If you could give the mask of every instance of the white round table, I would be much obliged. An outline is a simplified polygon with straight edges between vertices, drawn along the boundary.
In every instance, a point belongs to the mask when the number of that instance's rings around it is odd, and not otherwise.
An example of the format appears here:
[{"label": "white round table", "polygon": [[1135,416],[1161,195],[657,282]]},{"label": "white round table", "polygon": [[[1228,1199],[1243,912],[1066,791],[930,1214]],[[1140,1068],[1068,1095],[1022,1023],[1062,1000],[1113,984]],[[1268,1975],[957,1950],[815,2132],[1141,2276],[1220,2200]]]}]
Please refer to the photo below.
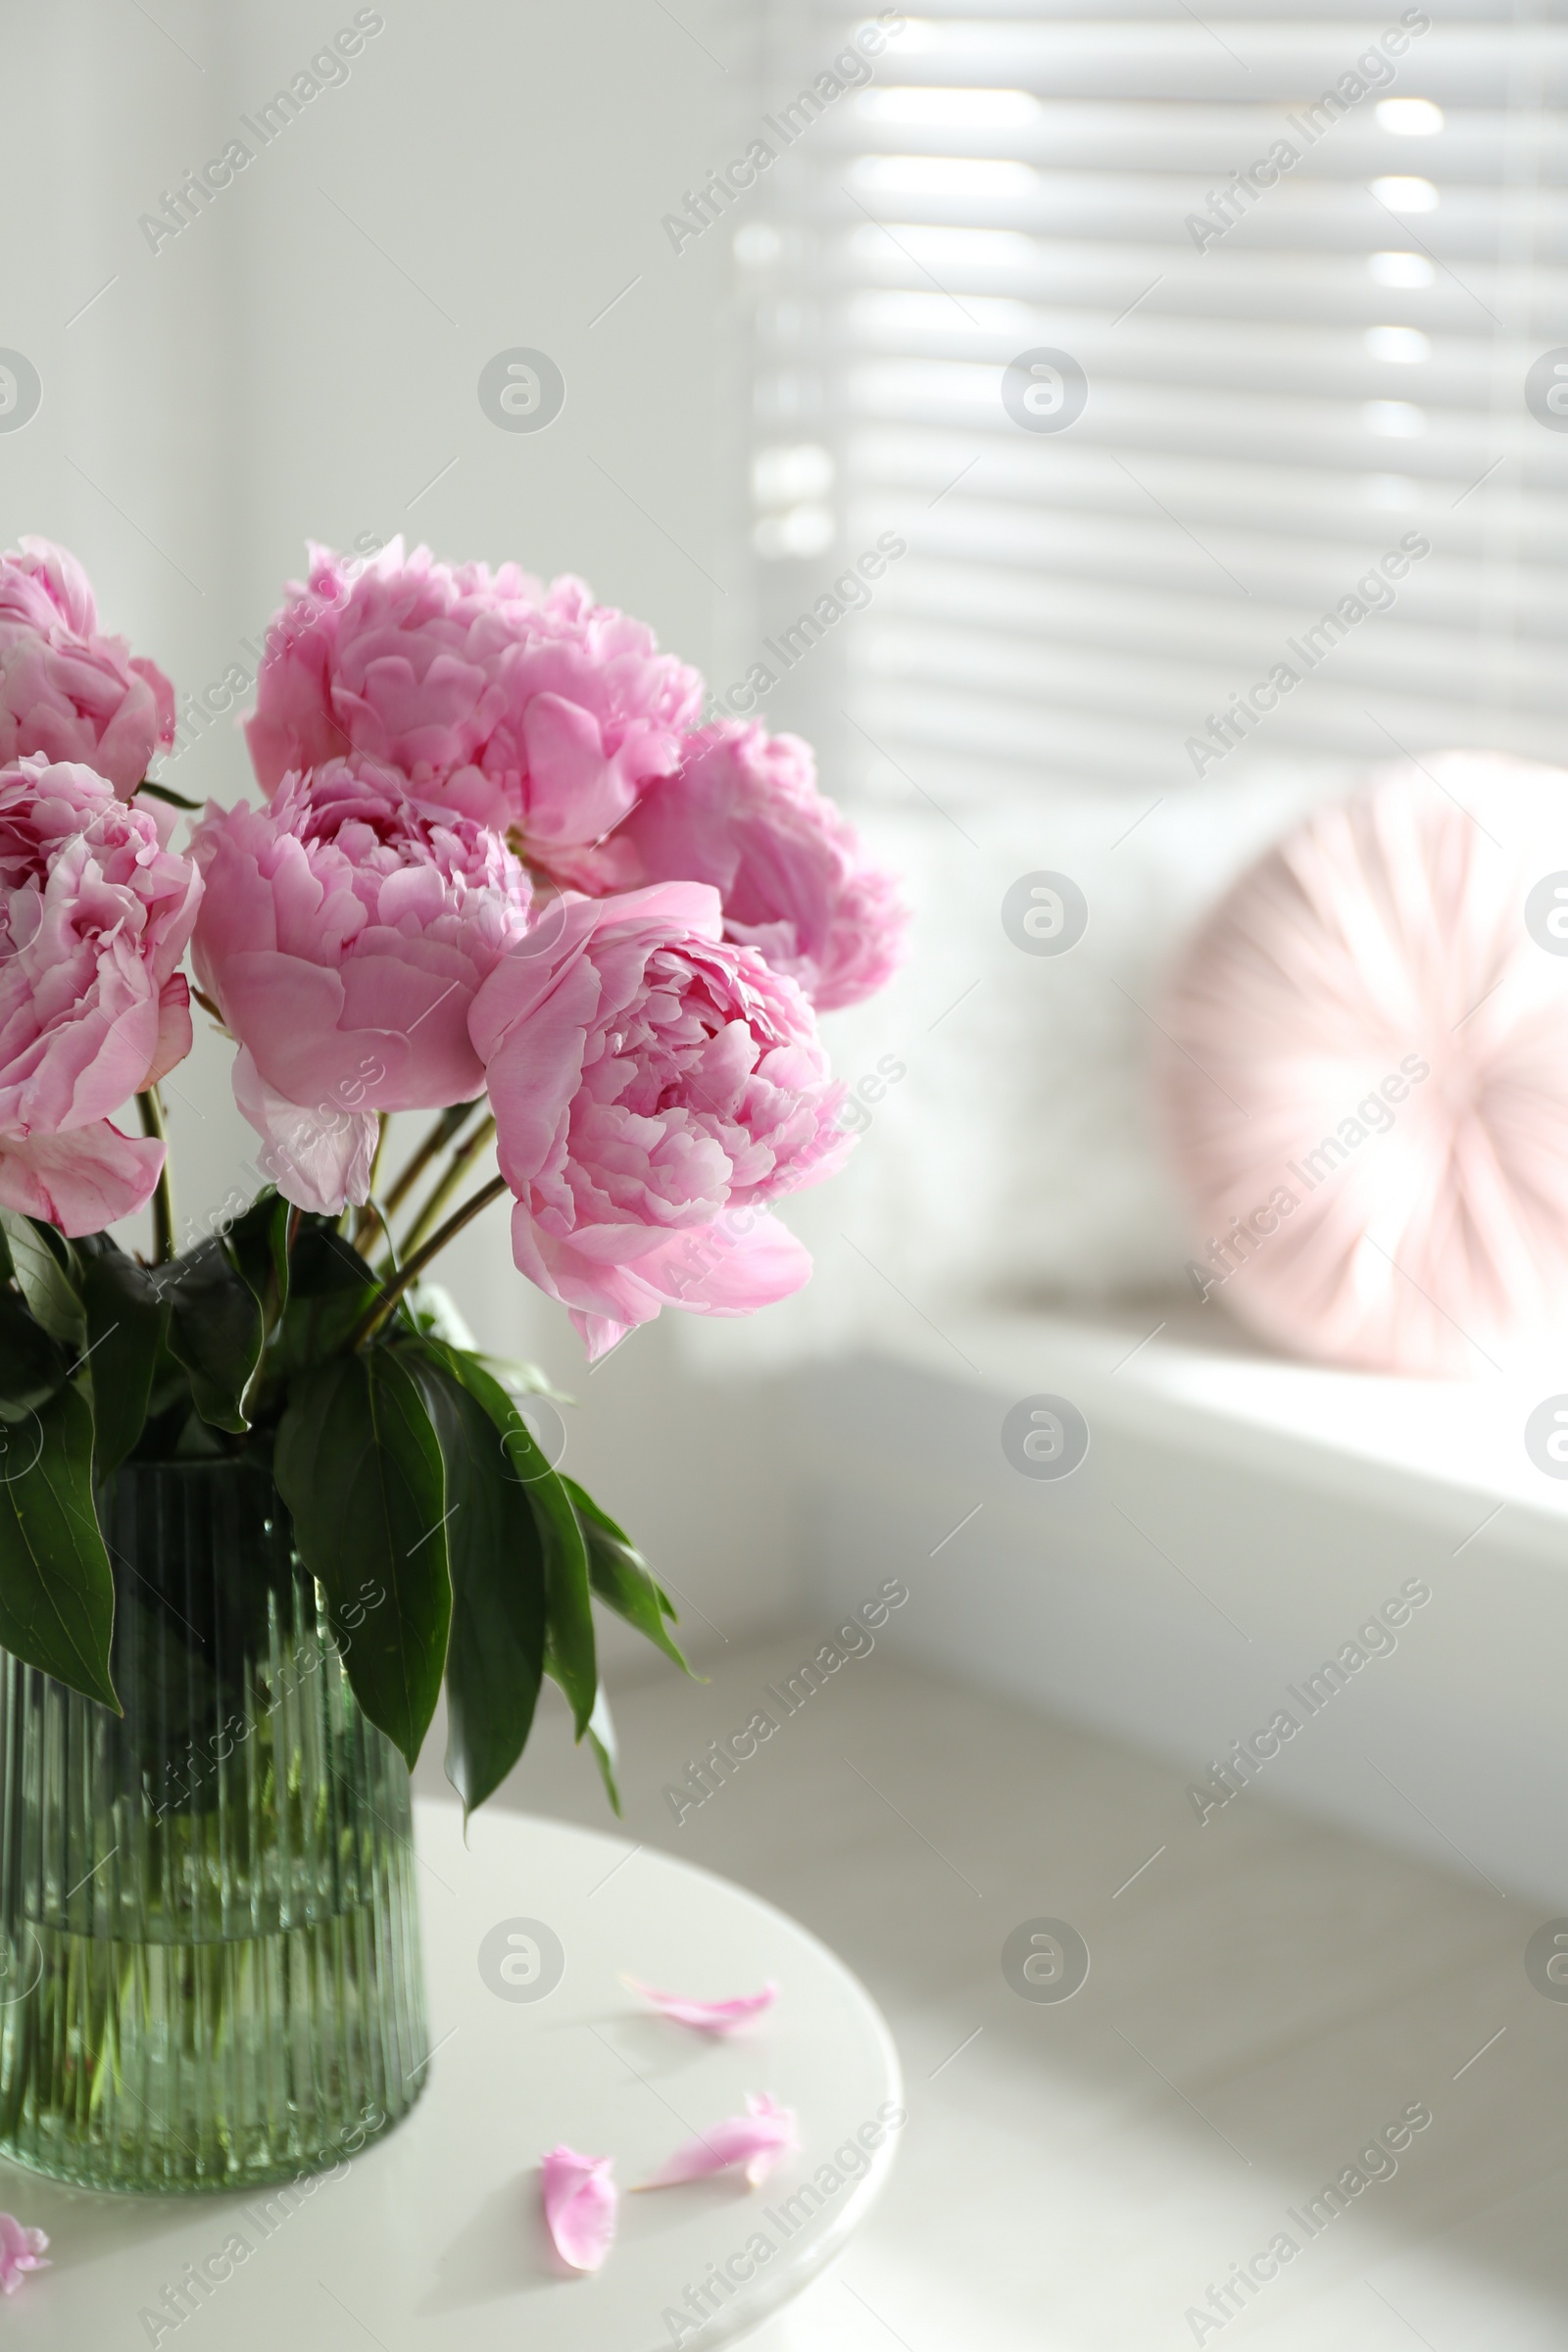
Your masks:
[{"label": "white round table", "polygon": [[[858,2227],[890,2171],[903,2119],[899,2063],[883,2019],[858,1982],[815,1938],[767,1904],[705,1872],[618,1838],[493,1809],[474,1816],[466,1851],[457,1806],[421,1800],[416,1812],[432,2058],[425,2092],[402,2126],[304,2190],[153,2197],[89,2194],[0,2164],[0,2207],[50,2232],[52,2269],[26,2278],[0,2319],[6,2342],[36,2352],[128,2352],[154,2343],[183,2352],[311,2352],[379,2344],[384,2352],[651,2352],[732,2343],[800,2292]],[[613,2158],[622,2193],[619,2233],[604,2269],[588,2278],[564,2272],[542,2227],[536,2166],[556,2142]],[[764,2090],[796,2111],[802,2146],[755,2192],[734,2173],[649,2195],[626,2194],[673,2150]],[[777,2006],[745,2033],[720,2040],[662,2019],[621,1985],[622,1972],[690,1996],[724,1997],[779,1983]],[[181,2324],[165,2292],[239,2235],[249,2248],[204,2300],[187,2292]],[[541,1924],[559,1938],[564,1969],[550,1990],[551,1945],[519,1922]]]}]

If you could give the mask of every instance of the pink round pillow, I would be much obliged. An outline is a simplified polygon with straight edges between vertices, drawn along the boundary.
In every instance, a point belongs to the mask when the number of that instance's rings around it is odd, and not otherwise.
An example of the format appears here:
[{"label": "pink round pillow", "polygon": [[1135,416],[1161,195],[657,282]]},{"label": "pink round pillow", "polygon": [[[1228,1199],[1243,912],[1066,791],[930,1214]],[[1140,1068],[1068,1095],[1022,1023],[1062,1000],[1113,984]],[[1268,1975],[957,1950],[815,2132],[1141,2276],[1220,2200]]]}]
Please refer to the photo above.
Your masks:
[{"label": "pink round pillow", "polygon": [[1159,1075],[1168,1134],[1196,1217],[1195,1287],[1284,1347],[1344,1365],[1451,1376],[1487,1376],[1568,1327],[1568,774],[1496,756],[1453,753],[1379,774],[1351,801],[1322,808],[1242,876],[1188,949],[1159,1020],[1171,1044]]}]

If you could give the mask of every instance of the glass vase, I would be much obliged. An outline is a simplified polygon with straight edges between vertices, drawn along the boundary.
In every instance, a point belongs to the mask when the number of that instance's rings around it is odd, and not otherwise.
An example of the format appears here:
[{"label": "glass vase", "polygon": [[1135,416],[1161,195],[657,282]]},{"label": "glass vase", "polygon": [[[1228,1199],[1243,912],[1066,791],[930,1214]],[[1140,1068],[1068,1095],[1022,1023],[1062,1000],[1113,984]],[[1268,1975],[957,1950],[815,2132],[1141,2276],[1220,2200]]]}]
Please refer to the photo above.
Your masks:
[{"label": "glass vase", "polygon": [[[402,2118],[424,2083],[426,2050],[408,1769],[396,1748],[361,1715],[318,1591],[294,1552],[288,1515],[265,1464],[235,1460],[126,1465],[106,1489],[103,1513],[117,1589],[112,1673],[124,1712],[121,1718],[0,1649],[0,2155],[94,2189],[240,2189],[330,2165]],[[386,1596],[368,1590],[346,1613],[363,1621]]]}]

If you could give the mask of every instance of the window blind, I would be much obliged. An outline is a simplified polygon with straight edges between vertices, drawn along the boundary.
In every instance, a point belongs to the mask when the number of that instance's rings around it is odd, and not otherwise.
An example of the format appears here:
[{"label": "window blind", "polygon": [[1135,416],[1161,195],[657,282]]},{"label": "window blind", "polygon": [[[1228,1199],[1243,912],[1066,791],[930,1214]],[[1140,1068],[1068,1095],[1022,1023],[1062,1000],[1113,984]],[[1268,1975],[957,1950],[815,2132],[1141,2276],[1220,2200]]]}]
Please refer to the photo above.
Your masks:
[{"label": "window blind", "polygon": [[[755,344],[750,516],[756,597],[717,705],[809,727],[840,772],[940,806],[1059,787],[1160,791],[1278,755],[1324,767],[1480,743],[1568,761],[1568,152],[1563,141],[1568,22],[1544,9],[1463,0],[1323,9],[1230,0],[1219,10],[1114,0],[884,15],[873,59],[854,45],[867,20],[806,0],[771,0],[761,79],[775,157],[728,216]],[[907,550],[867,581],[857,561],[892,536]]]}]

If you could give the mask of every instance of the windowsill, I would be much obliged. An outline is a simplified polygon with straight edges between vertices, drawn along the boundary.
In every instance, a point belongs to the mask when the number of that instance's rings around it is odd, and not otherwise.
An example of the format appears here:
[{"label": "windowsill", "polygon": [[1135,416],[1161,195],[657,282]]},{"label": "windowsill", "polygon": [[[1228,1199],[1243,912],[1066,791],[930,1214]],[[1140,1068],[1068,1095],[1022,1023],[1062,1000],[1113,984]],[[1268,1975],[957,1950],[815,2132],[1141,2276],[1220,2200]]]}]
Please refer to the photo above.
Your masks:
[{"label": "windowsill", "polygon": [[[1287,1687],[1335,1659],[1344,1675],[1347,1640],[1395,1595],[1427,1594],[1393,1666],[1378,1663],[1270,1775],[1268,1795],[1561,1908],[1561,1822],[1568,1799],[1555,1663],[1568,1641],[1568,1486],[1536,1470],[1521,1444],[1526,1413],[1568,1379],[1477,1386],[1337,1371],[1277,1358],[1180,1300],[1091,1310],[947,1317],[871,1362],[835,1366],[819,1380],[811,1438],[814,1581],[823,1600],[851,1610],[884,1576],[902,1579],[908,1595],[883,1638],[928,1663],[1166,1758],[1183,1834],[1199,1834],[1176,1800],[1197,1770],[1286,1702]],[[1000,1442],[1008,1410],[1040,1396],[1066,1396],[1088,1420],[1091,1446],[1080,1472],[1054,1484],[1017,1475]]]},{"label": "windowsill", "polygon": [[1568,1344],[1556,1374],[1472,1383],[1352,1372],[1300,1362],[1271,1352],[1221,1316],[1179,1298],[1105,1308],[1001,1313],[944,1323],[941,1336],[921,1335],[911,1350],[929,1372],[973,1378],[1009,1402],[1033,1393],[1061,1393],[1079,1406],[1091,1423],[1185,1449],[1255,1474],[1271,1470],[1292,1484],[1388,1506],[1448,1531],[1461,1504],[1473,1504],[1476,1525],[1505,1505],[1508,1525],[1494,1530],[1511,1544],[1563,1562],[1568,1485],[1539,1471],[1524,1450],[1523,1426],[1530,1409],[1568,1382]]}]

